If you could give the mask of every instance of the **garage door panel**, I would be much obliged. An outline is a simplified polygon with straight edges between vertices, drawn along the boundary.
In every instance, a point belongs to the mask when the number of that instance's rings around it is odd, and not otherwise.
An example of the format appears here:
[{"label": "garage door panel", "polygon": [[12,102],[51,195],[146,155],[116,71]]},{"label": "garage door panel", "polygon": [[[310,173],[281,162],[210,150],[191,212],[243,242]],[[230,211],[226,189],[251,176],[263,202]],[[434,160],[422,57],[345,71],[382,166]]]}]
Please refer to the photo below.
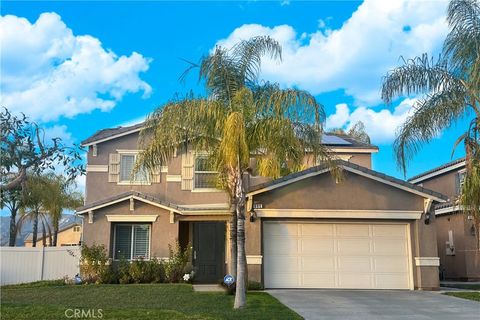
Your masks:
[{"label": "garage door panel", "polygon": [[337,240],[337,246],[338,254],[343,255],[349,255],[353,254],[358,255],[362,255],[369,254],[370,252],[370,239],[366,238],[368,239],[341,239]]},{"label": "garage door panel", "polygon": [[289,272],[296,272],[301,271],[301,269],[299,263],[299,258],[295,256],[292,257],[288,256],[274,256],[270,257],[270,255],[266,260],[266,262],[269,266],[269,272],[273,272],[275,273],[288,271]]},{"label": "garage door panel", "polygon": [[353,224],[336,224],[335,226],[334,224],[336,231],[336,235],[338,236],[359,237],[357,236],[364,237],[368,237],[369,235],[369,225]]},{"label": "garage door panel", "polygon": [[405,256],[407,251],[407,245],[406,241],[404,241],[397,239],[384,239],[378,240],[380,239],[375,239],[374,244],[373,242],[374,253],[378,254],[395,255]]},{"label": "garage door panel", "polygon": [[306,238],[308,239],[303,238],[301,241],[301,253],[304,254],[321,254],[319,253],[333,254],[334,252],[334,240],[332,239],[313,238]]},{"label": "garage door panel", "polygon": [[301,270],[304,272],[329,271],[334,272],[335,270],[335,261],[334,257],[322,256],[312,256],[310,257],[302,257],[301,260]]},{"label": "garage door panel", "polygon": [[408,286],[406,282],[405,284],[405,274],[386,273],[384,274],[376,274],[375,277],[375,288],[382,289],[408,289]]},{"label": "garage door panel", "polygon": [[376,272],[396,272],[407,273],[408,271],[408,265],[406,262],[407,259],[405,257],[387,256],[385,257],[374,257],[374,267]]},{"label": "garage door panel", "polygon": [[331,272],[331,273],[327,272],[325,273],[318,272],[314,273],[304,273],[301,278],[302,282],[302,287],[307,288],[335,288],[335,273]]},{"label": "garage door panel", "polygon": [[296,238],[281,237],[277,236],[274,236],[270,238],[271,243],[268,244],[268,246],[265,246],[265,253],[269,255],[271,254],[276,255],[281,254],[279,255],[283,255],[298,254],[298,244]]},{"label": "garage door panel", "polygon": [[270,224],[266,224],[265,226],[265,230],[269,235],[290,236],[294,236],[298,235],[298,224],[290,224],[276,223],[272,223]]},{"label": "garage door panel", "polygon": [[302,224],[301,227],[301,235],[304,236],[332,236],[334,233],[334,225],[328,224]]},{"label": "garage door panel", "polygon": [[338,271],[359,272],[372,272],[373,268],[371,259],[369,256],[359,257],[345,257],[341,256],[337,258],[338,264]]},{"label": "garage door panel", "polygon": [[265,286],[269,288],[323,288],[388,289],[408,289],[410,285],[410,263],[407,231],[408,225],[404,224],[390,224],[376,223],[366,224],[344,223],[277,223],[264,222],[264,242],[263,246]]},{"label": "garage door panel", "polygon": [[340,273],[338,276],[339,281],[337,286],[340,288],[363,289],[369,289],[373,288],[373,274],[349,273]]},{"label": "garage door panel", "polygon": [[398,225],[373,225],[372,228],[374,237],[386,237],[390,238],[394,237],[399,238],[406,238],[406,235],[405,228],[398,228]]},{"label": "garage door panel", "polygon": [[272,273],[265,281],[265,286],[268,288],[298,288],[300,284],[299,281],[299,275],[296,273]]}]

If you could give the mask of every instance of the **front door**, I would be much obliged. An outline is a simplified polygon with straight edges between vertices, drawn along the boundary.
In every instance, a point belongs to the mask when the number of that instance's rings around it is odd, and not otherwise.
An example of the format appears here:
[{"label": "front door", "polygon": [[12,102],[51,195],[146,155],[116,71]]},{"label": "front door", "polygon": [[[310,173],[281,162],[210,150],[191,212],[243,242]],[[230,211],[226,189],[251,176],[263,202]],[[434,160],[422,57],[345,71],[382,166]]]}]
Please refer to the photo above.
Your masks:
[{"label": "front door", "polygon": [[195,276],[195,282],[200,283],[217,283],[223,278],[225,269],[225,222],[193,222],[193,235],[194,239],[193,244],[193,253]]}]

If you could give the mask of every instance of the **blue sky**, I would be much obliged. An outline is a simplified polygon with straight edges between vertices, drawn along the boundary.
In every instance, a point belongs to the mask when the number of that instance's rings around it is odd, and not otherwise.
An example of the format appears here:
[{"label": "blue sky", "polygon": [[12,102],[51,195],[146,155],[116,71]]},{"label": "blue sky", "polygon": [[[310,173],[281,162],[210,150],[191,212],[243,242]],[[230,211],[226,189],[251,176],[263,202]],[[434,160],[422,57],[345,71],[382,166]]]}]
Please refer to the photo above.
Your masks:
[{"label": "blue sky", "polygon": [[[390,106],[383,105],[380,99],[381,78],[387,71],[401,63],[399,57],[413,57],[424,52],[438,54],[444,37],[448,31],[444,18],[446,1],[420,1],[414,2],[368,0],[364,2],[345,1],[315,2],[258,1],[240,2],[100,2],[24,2],[3,2],[0,24],[0,35],[2,42],[2,104],[16,112],[22,111],[47,129],[47,135],[63,137],[67,142],[79,142],[100,129],[134,123],[178,93],[183,94],[191,89],[201,92],[193,75],[183,84],[177,80],[187,65],[182,59],[197,61],[217,44],[230,46],[238,40],[261,34],[275,37],[283,46],[283,63],[264,61],[261,77],[285,86],[293,86],[311,91],[325,107],[328,116],[327,127],[347,127],[359,120],[363,120],[374,143],[380,147],[380,152],[374,156],[374,169],[398,177],[404,177],[394,163],[392,147],[396,127],[405,120],[416,97],[401,97]],[[408,177],[451,160],[452,144],[466,127],[466,119],[449,129],[422,150],[408,168]],[[460,147],[453,158],[461,157],[464,151]]]}]

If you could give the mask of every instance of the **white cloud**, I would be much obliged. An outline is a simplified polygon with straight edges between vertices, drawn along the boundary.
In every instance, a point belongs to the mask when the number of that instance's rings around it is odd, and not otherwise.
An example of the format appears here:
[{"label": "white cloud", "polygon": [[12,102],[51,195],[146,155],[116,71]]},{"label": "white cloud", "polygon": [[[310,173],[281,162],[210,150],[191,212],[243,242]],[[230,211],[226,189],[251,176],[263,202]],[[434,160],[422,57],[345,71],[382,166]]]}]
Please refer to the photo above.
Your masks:
[{"label": "white cloud", "polygon": [[358,107],[351,112],[349,107],[345,104],[336,104],[336,112],[328,116],[326,122],[326,126],[327,130],[335,128],[343,128],[348,129],[359,121],[362,121],[365,125],[366,130],[370,137],[373,143],[383,144],[390,143],[395,139],[395,135],[398,127],[403,124],[409,115],[413,112],[412,105],[415,103],[416,99],[404,99],[398,106],[394,107],[393,112],[388,109],[381,109],[377,111],[371,108],[363,107]]},{"label": "white cloud", "polygon": [[51,139],[56,138],[60,138],[62,142],[62,144],[70,146],[74,143],[71,133],[68,130],[66,125],[55,125],[51,127],[44,128],[43,132],[45,141],[48,143],[51,143]]},{"label": "white cloud", "polygon": [[438,52],[448,31],[445,19],[447,1],[365,0],[339,30],[328,29],[327,19],[319,20],[319,30],[311,34],[300,33],[291,26],[283,25],[268,27],[257,24],[245,24],[236,29],[225,39],[218,41],[217,45],[229,47],[241,40],[260,35],[270,35],[281,43],[283,48],[283,62],[279,63],[264,59],[262,67],[262,77],[268,80],[276,81],[285,86],[297,86],[316,94],[340,89],[344,89],[347,94],[353,96],[357,104],[375,104],[380,102],[380,91],[381,81],[386,72],[399,64],[399,57],[403,56],[407,58],[419,55],[425,52],[433,53]]},{"label": "white cloud", "polygon": [[36,22],[30,23],[27,19],[11,15],[0,16],[0,41],[2,45],[1,65],[2,69],[1,88],[3,105],[15,112],[22,111],[32,119],[46,121],[54,120],[61,116],[72,117],[81,113],[88,113],[95,109],[106,111],[111,110],[126,93],[143,92],[145,97],[151,93],[151,87],[140,78],[140,73],[148,70],[150,60],[133,51],[129,56],[118,56],[112,51],[103,47],[100,40],[90,35],[74,35],[72,30],[65,25],[60,16],[55,13],[42,13]]}]

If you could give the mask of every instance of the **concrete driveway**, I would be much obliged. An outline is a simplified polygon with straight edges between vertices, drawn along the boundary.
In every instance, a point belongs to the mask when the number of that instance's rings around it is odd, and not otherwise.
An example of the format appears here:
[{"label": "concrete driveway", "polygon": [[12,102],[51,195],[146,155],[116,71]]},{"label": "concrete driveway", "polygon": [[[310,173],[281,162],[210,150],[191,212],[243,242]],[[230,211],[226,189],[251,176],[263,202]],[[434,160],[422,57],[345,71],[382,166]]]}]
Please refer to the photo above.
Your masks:
[{"label": "concrete driveway", "polygon": [[480,320],[480,302],[473,301],[447,296],[437,292],[415,291],[401,291],[387,290],[383,291],[367,290],[268,290],[268,293],[275,297],[290,308],[308,320],[321,319],[433,319],[437,320],[442,319],[449,320],[471,319]]}]

